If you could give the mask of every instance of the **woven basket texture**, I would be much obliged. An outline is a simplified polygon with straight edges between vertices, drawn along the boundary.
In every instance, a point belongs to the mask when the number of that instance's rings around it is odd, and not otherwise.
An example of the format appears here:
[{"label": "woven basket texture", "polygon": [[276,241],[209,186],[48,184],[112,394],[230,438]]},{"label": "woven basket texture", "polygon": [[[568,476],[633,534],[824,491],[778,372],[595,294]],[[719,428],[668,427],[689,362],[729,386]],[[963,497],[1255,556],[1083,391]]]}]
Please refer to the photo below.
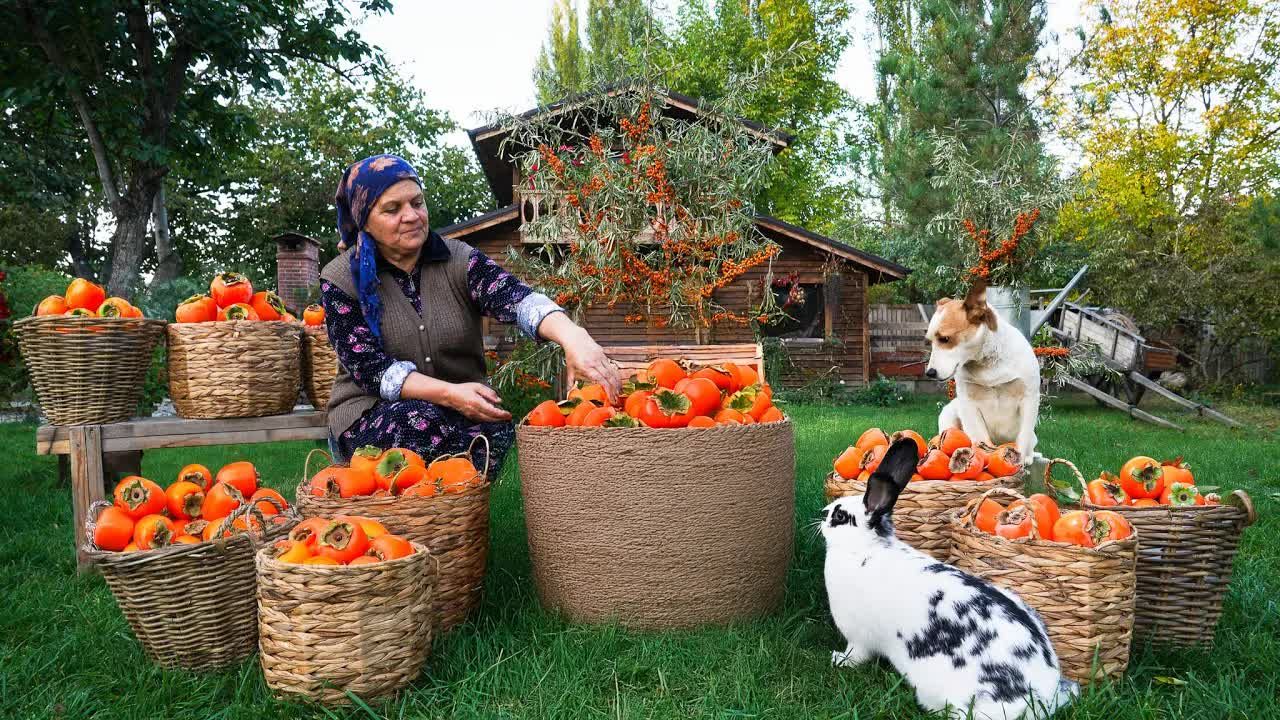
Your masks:
[{"label": "woven basket texture", "polygon": [[422,545],[414,543],[416,553],[396,560],[358,566],[317,566],[279,562],[272,557],[272,548],[265,548],[255,556],[258,570],[257,600],[259,617],[261,662],[267,685],[279,694],[301,696],[330,705],[351,703],[350,693],[365,699],[392,694],[416,680],[430,652],[432,636],[431,597],[434,580],[431,557]]},{"label": "woven basket texture", "polygon": [[151,319],[42,316],[25,318],[14,323],[13,329],[42,411],[50,423],[56,425],[105,424],[127,420],[136,412],[156,345],[164,335],[165,321]]},{"label": "woven basket texture", "polygon": [[[253,654],[258,648],[257,606],[254,596],[256,581],[254,554],[259,546],[286,534],[299,519],[292,509],[275,516],[284,519],[279,523],[267,521],[265,538],[243,533],[227,538],[190,545],[176,545],[156,550],[125,553],[104,551],[93,545],[93,520],[109,502],[95,503],[89,513],[86,550],[90,560],[101,573],[148,659],[159,665],[204,672],[233,665]],[[251,511],[254,506],[246,505],[231,516],[237,517]]]},{"label": "woven basket texture", "polygon": [[[1028,474],[1024,471],[1015,475],[982,482],[974,481],[927,480],[911,482],[899,497],[894,508],[893,517],[895,532],[898,538],[910,546],[943,562],[950,561],[951,545],[950,515],[956,510],[964,507],[974,498],[993,488],[1003,488],[1022,491]],[[833,472],[827,477],[824,487],[827,503],[839,497],[862,495],[866,490],[866,483],[856,480],[845,480]]]},{"label": "woven basket texture", "polygon": [[517,432],[525,516],[534,577],[542,603],[580,623],[618,622],[633,627],[658,629],[718,624],[767,615],[780,605],[793,545],[794,505],[794,427],[789,421],[776,423],[691,429],[575,427],[561,428],[519,426]]},{"label": "woven basket texture", "polygon": [[972,500],[966,508],[952,514],[952,565],[1016,593],[1042,616],[1065,676],[1082,683],[1122,676],[1129,663],[1136,591],[1136,551],[1142,539],[1136,536],[1090,548],[1066,543],[1041,540],[1034,516],[1032,537],[1010,540],[978,530],[972,523],[982,499],[991,495],[1007,504],[1014,499],[1024,499],[1020,493],[997,488]]},{"label": "woven basket texture", "polygon": [[330,397],[338,363],[336,351],[330,343],[325,326],[304,326],[303,347],[303,376],[306,393],[313,407],[322,410],[326,408]]},{"label": "woven basket texture", "polygon": [[173,324],[168,325],[168,367],[170,395],[180,417],[208,419],[265,416],[291,412],[297,402],[301,386],[300,352],[302,332],[299,325],[284,321],[220,321],[201,323]]},{"label": "woven basket texture", "polygon": [[1238,490],[1226,497],[1223,505],[1184,507],[1097,507],[1085,501],[1086,508],[1114,510],[1129,520],[1141,537],[1137,558],[1137,608],[1135,618],[1135,634],[1154,643],[1176,646],[1212,646],[1217,625],[1221,617],[1223,600],[1233,574],[1233,564],[1244,528],[1257,520],[1253,505],[1247,493]]}]

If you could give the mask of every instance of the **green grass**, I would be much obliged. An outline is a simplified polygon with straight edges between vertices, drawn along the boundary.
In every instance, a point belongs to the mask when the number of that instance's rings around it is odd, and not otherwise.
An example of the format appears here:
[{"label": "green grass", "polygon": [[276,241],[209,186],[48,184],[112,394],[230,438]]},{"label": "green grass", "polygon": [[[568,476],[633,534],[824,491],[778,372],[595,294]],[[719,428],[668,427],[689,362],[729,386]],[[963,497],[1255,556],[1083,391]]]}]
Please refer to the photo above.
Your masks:
[{"label": "green grass", "polygon": [[[830,652],[839,642],[826,611],[820,541],[800,531],[784,607],[770,619],[723,629],[658,634],[569,625],[539,608],[531,582],[515,464],[510,462],[493,495],[491,565],[481,614],[438,643],[423,678],[395,699],[339,711],[272,699],[253,660],[227,672],[208,675],[158,669],[145,660],[100,577],[75,574],[68,490],[56,487],[56,462],[34,455],[32,425],[0,425],[0,507],[6,508],[0,528],[0,717],[5,718],[651,718],[924,718],[899,676],[883,663],[846,671],[830,668]],[[1275,705],[1280,693],[1280,519],[1280,438],[1272,431],[1234,432],[1195,422],[1186,433],[1158,430],[1082,403],[1058,403],[1040,428],[1043,451],[1075,460],[1087,474],[1115,467],[1137,450],[1159,457],[1186,454],[1203,483],[1249,490],[1262,518],[1246,535],[1214,650],[1171,652],[1136,646],[1127,678],[1093,688],[1062,718],[1280,718]],[[821,480],[835,454],[866,426],[931,428],[937,404],[921,400],[895,408],[792,407],[798,427],[798,523],[811,518],[821,503]],[[244,457],[258,463],[271,486],[291,492],[310,443],[148,452],[144,474],[168,481],[188,459],[215,466]],[[1195,608],[1170,608],[1170,612],[1195,613]]]}]

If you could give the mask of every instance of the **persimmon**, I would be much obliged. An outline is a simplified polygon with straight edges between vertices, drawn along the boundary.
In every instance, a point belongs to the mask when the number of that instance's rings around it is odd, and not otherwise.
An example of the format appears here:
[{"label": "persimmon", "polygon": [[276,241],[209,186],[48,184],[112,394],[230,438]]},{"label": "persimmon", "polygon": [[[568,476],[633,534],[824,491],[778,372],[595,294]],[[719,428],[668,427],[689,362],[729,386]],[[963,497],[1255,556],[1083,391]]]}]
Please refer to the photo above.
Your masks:
[{"label": "persimmon", "polygon": [[[284,509],[288,507],[288,503],[281,494],[273,489],[264,487],[255,491],[249,499],[255,506],[260,513],[265,516],[275,515],[279,513],[280,509]],[[279,504],[279,509],[272,503],[267,500],[273,500]]]},{"label": "persimmon", "polygon": [[565,416],[557,402],[553,400],[546,400],[534,407],[525,418],[525,424],[540,427],[563,427],[565,423]]},{"label": "persimmon", "polygon": [[113,494],[114,504],[130,515],[135,521],[143,516],[162,512],[166,505],[167,500],[164,492],[158,484],[148,479],[138,476],[127,476],[118,483]]},{"label": "persimmon", "polygon": [[860,466],[863,471],[874,473],[878,469],[888,450],[888,446],[884,445],[875,445],[864,453]]},{"label": "persimmon", "polygon": [[756,384],[760,382],[759,376],[756,370],[750,365],[736,365],[740,379],[740,383],[742,387],[748,387]]},{"label": "persimmon", "polygon": [[130,305],[127,309],[127,314],[123,317],[132,318],[140,318],[144,316],[141,309],[134,305]]},{"label": "persimmon", "polygon": [[347,563],[348,566],[354,566],[370,564],[375,564],[381,562],[378,558],[367,554],[356,558]]},{"label": "persimmon", "polygon": [[1209,493],[1201,496],[1203,499],[1205,505],[1221,505],[1221,496],[1217,493]]},{"label": "persimmon", "polygon": [[213,299],[207,295],[194,295],[181,302],[175,310],[175,318],[177,323],[198,323],[216,321],[218,308]]},{"label": "persimmon", "polygon": [[771,398],[771,391],[761,386],[751,386],[737,391],[724,400],[723,406],[737,410],[756,421],[772,405]]},{"label": "persimmon", "polygon": [[440,494],[440,490],[435,483],[419,481],[410,486],[400,494],[405,497],[434,497]]},{"label": "persimmon", "polygon": [[297,540],[285,539],[276,542],[273,546],[276,560],[289,563],[300,563],[312,556],[311,549],[306,542]]},{"label": "persimmon", "polygon": [[363,516],[345,515],[340,515],[333,518],[337,520],[357,523],[365,533],[367,538],[371,541],[376,538],[390,534],[387,528],[380,522],[371,518]]},{"label": "persimmon", "polygon": [[990,534],[995,534],[996,524],[998,515],[1005,511],[1005,507],[998,502],[989,498],[984,498],[979,507],[974,523],[978,529]]},{"label": "persimmon", "polygon": [[918,462],[917,471],[925,480],[945,480],[950,478],[952,473],[949,466],[950,458],[937,448],[933,448]]},{"label": "persimmon", "polygon": [[232,527],[225,517],[213,521],[209,521],[203,530],[201,536],[203,540],[207,542],[222,538],[227,538],[233,536]]},{"label": "persimmon", "polygon": [[329,520],[322,518],[308,518],[297,524],[289,533],[288,539],[303,542],[310,548],[313,548],[316,543],[319,534],[328,525]]},{"label": "persimmon", "polygon": [[209,522],[201,518],[188,520],[184,522],[175,522],[175,526],[180,534],[187,534],[198,537],[201,537],[209,524]]},{"label": "persimmon", "polygon": [[833,466],[835,471],[841,478],[848,479],[852,479],[856,477],[861,469],[861,462],[865,452],[856,446],[848,446],[836,459]]},{"label": "persimmon", "polygon": [[889,443],[890,445],[899,440],[905,438],[909,438],[916,443],[918,452],[918,457],[922,458],[927,454],[928,448],[925,439],[918,433],[912,430],[907,429],[896,432],[889,436]]},{"label": "persimmon", "polygon": [[1127,504],[1129,499],[1123,488],[1116,477],[1104,472],[1099,477],[1087,484],[1086,495],[1088,502],[1093,505],[1101,507],[1109,507]]},{"label": "persimmon", "polygon": [[925,480],[918,472],[912,474],[908,482],[917,482]]},{"label": "persimmon", "polygon": [[975,479],[980,475],[986,464],[986,454],[975,446],[959,447],[951,454],[949,465],[953,478],[970,480]]},{"label": "persimmon", "polygon": [[131,316],[132,305],[125,299],[118,297],[110,297],[103,301],[97,310],[97,314],[101,317],[114,317],[121,318]]},{"label": "persimmon", "polygon": [[185,481],[194,483],[201,486],[202,491],[207,492],[211,487],[214,481],[213,476],[209,469],[203,464],[193,464],[184,465],[177,475],[177,481]]},{"label": "persimmon", "polygon": [[771,406],[759,417],[759,422],[764,423],[782,422],[786,419],[784,414],[775,406]]},{"label": "persimmon", "polygon": [[368,553],[380,561],[393,560],[413,554],[413,548],[409,541],[396,535],[385,534],[369,541]]},{"label": "persimmon", "polygon": [[100,549],[110,551],[121,551],[132,541],[135,524],[134,519],[122,508],[113,505],[105,508],[100,512],[95,522],[93,542]]},{"label": "persimmon", "polygon": [[170,544],[174,545],[183,544],[200,544],[201,539],[188,534],[179,534],[173,538]]},{"label": "persimmon", "polygon": [[402,494],[415,485],[424,481],[427,477],[427,473],[426,468],[414,464],[410,464],[405,467],[392,478],[387,489],[393,494],[398,495]]},{"label": "persimmon", "polygon": [[1053,536],[1056,541],[1078,545],[1085,547],[1094,547],[1096,543],[1093,538],[1095,524],[1090,514],[1085,511],[1072,511],[1062,515],[1053,528]]},{"label": "persimmon", "polygon": [[287,322],[292,323],[297,323],[298,321],[297,317],[290,313],[286,311],[283,315],[281,319]]},{"label": "persimmon", "polygon": [[245,496],[234,486],[224,482],[216,482],[205,495],[200,515],[206,520],[212,521],[224,518],[245,502]]},{"label": "persimmon", "polygon": [[1193,485],[1178,482],[1164,489],[1159,500],[1159,504],[1177,507],[1188,507],[1195,506],[1199,493],[1197,488]]},{"label": "persimmon", "polygon": [[731,408],[723,408],[714,415],[713,419],[719,424],[733,423],[734,424],[744,424],[744,414]]},{"label": "persimmon", "polygon": [[96,317],[96,312],[83,308],[71,308],[65,314],[65,316],[74,317]]},{"label": "persimmon", "polygon": [[395,448],[402,454],[409,465],[414,465],[425,468],[427,464],[426,462],[419,454],[412,450],[407,448]]},{"label": "persimmon", "polygon": [[1053,531],[1060,516],[1060,510],[1055,500],[1046,494],[1038,493],[1030,496],[1025,503],[1019,500],[1011,504],[1008,508],[1021,507],[1029,504],[1035,517],[1037,531],[1041,539],[1048,540],[1054,540]]},{"label": "persimmon", "polygon": [[366,445],[358,448],[353,452],[350,461],[350,470],[358,474],[362,474],[373,477],[375,468],[383,456],[385,451],[383,449],[370,445]]},{"label": "persimmon", "polygon": [[[311,483],[313,496],[319,492],[320,496],[348,498],[373,494],[379,487],[377,479],[373,476],[355,472],[349,468],[340,466],[331,466],[322,470],[313,477]],[[402,469],[408,464],[400,464],[395,466]]]},{"label": "persimmon", "polygon": [[1141,498],[1133,501],[1128,505],[1131,507],[1160,507],[1161,503],[1157,500],[1149,498]]},{"label": "persimmon", "polygon": [[139,519],[136,523],[134,529],[133,540],[141,550],[148,550],[163,547],[169,545],[176,534],[174,526],[170,519],[160,514],[149,514]]},{"label": "persimmon", "polygon": [[661,388],[673,389],[676,383],[688,375],[687,371],[677,362],[671,359],[661,358],[653,361],[646,367],[646,375]]},{"label": "persimmon", "polygon": [[858,482],[867,483],[872,475],[872,472],[864,470],[859,475],[857,478]]},{"label": "persimmon", "polygon": [[225,307],[219,308],[216,318],[219,321],[257,321],[261,319],[256,312],[250,305],[243,303],[237,303]]},{"label": "persimmon", "polygon": [[652,395],[652,390],[638,390],[628,395],[623,404],[624,412],[629,415],[638,419],[647,401]]},{"label": "persimmon", "polygon": [[280,320],[287,311],[282,300],[275,292],[267,290],[254,293],[248,304],[253,308],[261,320],[267,321]]},{"label": "persimmon", "polygon": [[303,560],[301,564],[308,565],[334,566],[344,564],[333,558],[322,555],[314,555]]},{"label": "persimmon", "polygon": [[646,401],[637,419],[648,427],[659,428],[685,427],[694,415],[693,402],[688,395],[661,387],[653,393]]},{"label": "persimmon", "polygon": [[170,517],[175,519],[186,520],[200,516],[204,497],[202,486],[190,481],[180,480],[170,485],[165,491],[166,504]]},{"label": "persimmon", "polygon": [[676,384],[674,391],[685,394],[691,401],[694,415],[711,416],[720,408],[722,400],[722,392],[719,386],[708,377],[695,375],[681,380]]},{"label": "persimmon", "polygon": [[369,545],[369,540],[363,528],[357,523],[345,520],[333,520],[319,534],[314,548],[315,554],[330,558],[340,563],[345,563],[365,553]]},{"label": "persimmon", "polygon": [[483,479],[468,457],[463,456],[454,456],[436,460],[427,466],[427,482],[437,484],[443,493],[461,493]]},{"label": "persimmon", "polygon": [[130,552],[136,552],[140,550],[137,543],[131,541],[122,551],[127,553]]},{"label": "persimmon", "polygon": [[691,419],[687,427],[692,428],[704,428],[715,427],[717,424],[715,420],[710,417],[704,415],[700,415]]},{"label": "persimmon", "polygon": [[1133,528],[1129,521],[1121,514],[1113,511],[1097,511],[1094,515],[1095,530],[1093,536],[1097,544],[1113,540],[1123,540],[1133,535]]},{"label": "persimmon", "polygon": [[1158,498],[1163,489],[1163,471],[1161,465],[1155,460],[1146,456],[1136,456],[1125,462],[1120,471],[1120,482],[1126,494],[1133,499],[1151,498]]},{"label": "persimmon", "polygon": [[325,311],[322,305],[316,304],[311,304],[304,309],[303,316],[303,321],[306,326],[320,326],[325,324]]},{"label": "persimmon", "polygon": [[587,400],[576,399],[566,402],[573,403],[571,411],[567,414],[565,425],[575,427],[581,426],[583,421],[590,412],[601,406],[593,401]]},{"label": "persimmon", "polygon": [[582,426],[587,427],[600,427],[605,425],[607,421],[613,418],[618,412],[611,406],[606,405],[597,408],[589,412],[583,419]]},{"label": "persimmon", "polygon": [[37,306],[34,314],[37,316],[60,315],[65,314],[69,309],[64,296],[52,295],[42,299]]},{"label": "persimmon", "polygon": [[1029,537],[1032,529],[1032,512],[1023,504],[1017,501],[996,517],[995,535],[1008,539],[1013,539]]},{"label": "persimmon", "polygon": [[585,384],[580,384],[569,391],[567,399],[591,400],[603,406],[611,404],[607,392],[603,386],[595,383]]},{"label": "persimmon", "polygon": [[1163,486],[1166,490],[1174,484],[1179,483],[1186,485],[1195,485],[1194,477],[1190,469],[1180,456],[1172,460],[1162,461],[1161,465]]},{"label": "persimmon", "polygon": [[979,482],[984,482],[994,480],[996,476],[992,475],[989,471],[984,470],[984,471],[980,473],[976,479]]},{"label": "persimmon", "polygon": [[[370,494],[377,488],[389,489],[393,478],[404,469],[412,464],[409,457],[404,450],[397,448],[392,448],[383,453],[373,468],[373,475],[371,480],[375,486],[362,492],[357,488],[352,488],[356,495]],[[342,497],[350,497],[349,494]]]},{"label": "persimmon", "polygon": [[986,453],[986,468],[993,476],[1000,477],[1011,476],[1021,471],[1023,463],[1022,455],[1013,444],[1003,444]]},{"label": "persimmon", "polygon": [[745,379],[742,373],[742,366],[732,362],[725,362],[720,365],[730,376],[731,380],[730,386],[725,390],[729,395],[747,386]]},{"label": "persimmon", "polygon": [[952,455],[958,449],[972,446],[973,442],[965,432],[957,428],[948,428],[940,433],[938,440],[938,447],[945,455]]},{"label": "persimmon", "polygon": [[214,483],[224,482],[235,487],[244,497],[250,497],[259,487],[260,476],[256,468],[250,461],[236,461],[223,466],[214,477]]},{"label": "persimmon", "polygon": [[251,301],[254,291],[248,278],[240,273],[230,272],[224,272],[215,276],[211,283],[210,290],[210,295],[220,308],[225,308],[237,304],[246,304]]},{"label": "persimmon", "polygon": [[888,435],[880,428],[874,427],[866,430],[861,434],[854,446],[866,452],[876,446],[889,446],[889,440]]},{"label": "persimmon", "polygon": [[95,313],[107,297],[104,288],[84,278],[76,278],[68,285],[65,295],[66,306],[69,310],[82,309]]},{"label": "persimmon", "polygon": [[723,366],[715,365],[713,366],[705,366],[691,374],[689,378],[702,378],[711,381],[717,388],[719,392],[724,393],[730,392],[734,382],[734,377]]}]

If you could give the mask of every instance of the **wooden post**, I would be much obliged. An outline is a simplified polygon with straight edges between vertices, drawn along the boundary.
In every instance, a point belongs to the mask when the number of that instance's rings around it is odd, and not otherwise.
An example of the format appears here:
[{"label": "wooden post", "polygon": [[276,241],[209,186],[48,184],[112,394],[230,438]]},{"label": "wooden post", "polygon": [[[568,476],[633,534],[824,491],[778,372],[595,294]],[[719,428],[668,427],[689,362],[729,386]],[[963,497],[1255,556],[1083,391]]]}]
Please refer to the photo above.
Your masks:
[{"label": "wooden post", "polygon": [[88,511],[92,504],[104,498],[103,483],[103,462],[101,425],[75,426],[69,430],[73,524],[78,570],[88,570],[90,563],[83,550],[87,537],[85,533],[85,523]]}]

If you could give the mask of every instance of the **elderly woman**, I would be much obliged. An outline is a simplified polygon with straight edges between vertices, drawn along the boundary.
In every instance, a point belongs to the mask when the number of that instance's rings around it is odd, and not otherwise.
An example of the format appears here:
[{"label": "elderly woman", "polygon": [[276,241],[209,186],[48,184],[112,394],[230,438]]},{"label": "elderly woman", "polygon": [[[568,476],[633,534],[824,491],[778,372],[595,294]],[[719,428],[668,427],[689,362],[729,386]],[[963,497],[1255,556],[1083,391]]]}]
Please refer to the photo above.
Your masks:
[{"label": "elderly woman", "polygon": [[499,467],[514,438],[511,417],[498,394],[485,384],[486,370],[480,317],[516,324],[530,339],[555,341],[564,348],[569,374],[603,384],[612,393],[619,387],[618,373],[597,343],[546,296],[532,290],[477,249],[430,231],[420,177],[404,159],[391,155],[377,155],[353,164],[343,175],[335,196],[341,253],[320,273],[328,336],[338,355],[339,368],[328,407],[328,424],[335,449],[346,459],[360,446],[407,447],[427,458],[465,450],[476,435],[486,435],[491,445],[493,467]]}]

